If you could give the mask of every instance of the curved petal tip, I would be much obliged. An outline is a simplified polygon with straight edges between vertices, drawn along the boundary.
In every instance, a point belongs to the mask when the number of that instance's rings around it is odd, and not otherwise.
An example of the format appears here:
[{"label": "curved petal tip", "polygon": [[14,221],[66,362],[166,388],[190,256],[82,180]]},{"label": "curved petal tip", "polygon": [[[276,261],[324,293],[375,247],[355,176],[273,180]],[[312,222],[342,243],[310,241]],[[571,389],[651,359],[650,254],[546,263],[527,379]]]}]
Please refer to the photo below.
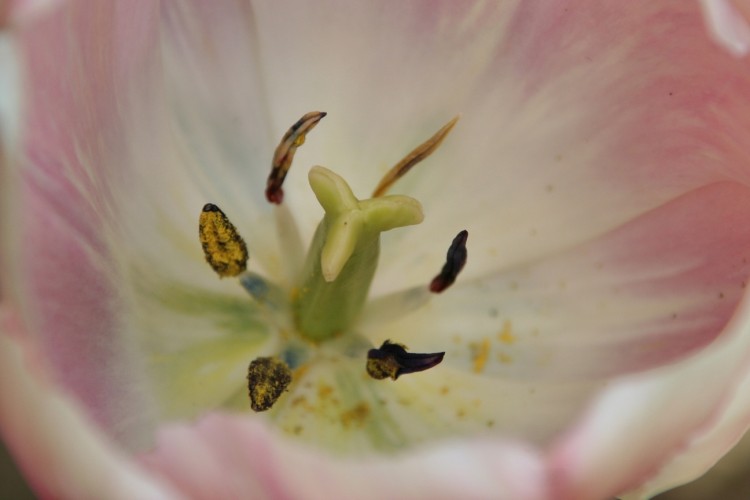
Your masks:
[{"label": "curved petal tip", "polygon": [[725,49],[738,58],[744,56],[750,51],[750,0],[701,0],[701,3],[709,32],[714,40]]}]

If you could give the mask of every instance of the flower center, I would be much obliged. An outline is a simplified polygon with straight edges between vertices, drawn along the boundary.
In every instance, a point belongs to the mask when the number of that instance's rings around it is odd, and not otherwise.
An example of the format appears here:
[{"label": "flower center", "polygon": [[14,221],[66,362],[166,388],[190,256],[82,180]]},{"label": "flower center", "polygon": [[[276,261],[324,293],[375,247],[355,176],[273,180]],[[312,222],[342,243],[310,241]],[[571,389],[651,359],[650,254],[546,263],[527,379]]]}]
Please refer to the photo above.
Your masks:
[{"label": "flower center", "polygon": [[[305,340],[318,344],[340,337],[350,331],[362,312],[377,267],[380,250],[380,232],[420,223],[423,219],[421,204],[412,197],[385,194],[398,179],[435,150],[456,123],[455,117],[427,141],[419,146],[388,172],[375,189],[371,199],[358,200],[344,179],[325,167],[315,166],[309,172],[309,183],[325,214],[315,232],[297,285],[287,297],[276,287],[257,274],[245,272],[248,257],[247,247],[236,229],[219,207],[210,203],[204,206],[199,222],[199,235],[207,262],[220,277],[239,277],[242,285],[257,301],[285,305],[284,309],[291,313],[296,332]],[[262,357],[252,361],[247,375],[252,409],[258,411],[268,410],[293,381],[292,371],[300,361],[290,354],[296,349],[287,349],[277,357]],[[425,370],[441,363],[444,353],[409,353],[404,346],[386,341],[379,349],[369,349],[361,367],[374,379],[397,378],[401,375]],[[297,148],[304,143],[306,135],[326,114],[321,112],[310,112],[296,122],[283,137],[275,152],[266,189],[266,198],[272,203],[281,204],[284,196],[282,185]],[[452,284],[466,260],[466,231],[461,231],[449,249],[444,268],[425,289],[437,294]]]}]

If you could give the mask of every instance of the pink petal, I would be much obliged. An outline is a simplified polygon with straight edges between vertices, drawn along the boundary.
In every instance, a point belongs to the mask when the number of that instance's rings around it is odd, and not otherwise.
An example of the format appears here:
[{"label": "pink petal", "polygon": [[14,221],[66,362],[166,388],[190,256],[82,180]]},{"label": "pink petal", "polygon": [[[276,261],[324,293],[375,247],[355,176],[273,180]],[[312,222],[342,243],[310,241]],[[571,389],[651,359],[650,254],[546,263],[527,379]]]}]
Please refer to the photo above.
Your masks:
[{"label": "pink petal", "polygon": [[0,312],[0,433],[38,496],[49,498],[117,498],[161,499],[180,498],[177,493],[158,479],[150,477],[128,459],[94,428],[92,424],[69,399],[56,391],[43,374],[44,370],[37,355],[33,363],[29,363],[30,344],[27,338],[21,342],[12,341],[6,334],[12,333],[19,338],[17,319],[4,307]]},{"label": "pink petal", "polygon": [[[687,483],[699,477],[712,467],[737,444],[750,426],[750,376],[746,372],[741,383],[731,390],[719,412],[694,433],[684,447],[677,452],[656,474],[637,489],[637,493],[648,496]],[[737,468],[741,470],[745,468],[738,464]],[[740,473],[744,476],[744,471]]]},{"label": "pink petal", "polygon": [[141,459],[148,468],[161,474],[192,499],[231,498],[386,498],[415,499],[490,498],[520,500],[548,499],[544,466],[534,451],[513,443],[503,442],[449,442],[402,456],[374,457],[366,461],[346,460],[323,455],[291,444],[270,432],[256,420],[234,416],[215,414],[203,419],[194,426],[172,425],[160,431],[157,450]]},{"label": "pink petal", "polygon": [[35,16],[43,15],[48,10],[58,5],[62,0],[0,0],[0,29],[7,25],[16,25],[32,21]]},{"label": "pink petal", "polygon": [[743,295],[750,266],[750,225],[750,189],[737,183],[716,183],[693,191],[651,211],[598,238],[541,261],[533,261],[481,279],[463,280],[420,310],[397,321],[375,326],[369,333],[375,343],[393,337],[423,351],[448,350],[444,363],[486,375],[556,383],[570,379],[588,380],[645,369],[675,361],[709,344],[722,332]]},{"label": "pink petal", "polygon": [[[750,299],[746,298],[722,337],[698,355],[676,364],[616,382],[595,403],[580,424],[565,436],[551,453],[551,467],[556,476],[556,487],[560,492],[560,498],[595,499],[633,489],[655,477],[664,465],[689,446],[694,438],[706,433],[720,421],[723,409],[730,405],[736,391],[746,375],[750,359],[750,337],[746,328],[750,318]],[[747,405],[741,400],[736,408],[730,407],[726,422],[728,429],[718,430],[719,447],[728,446],[748,422]],[[698,475],[702,466],[687,465],[688,476]],[[702,452],[714,458],[717,452],[710,447]],[[657,478],[655,489],[660,489]],[[741,415],[732,415],[739,409]]]},{"label": "pink petal", "polygon": [[[144,89],[153,73],[158,15],[154,2],[98,3],[71,1],[30,22],[13,34],[25,65],[26,116],[23,133],[23,159],[3,186],[4,220],[9,222],[1,253],[7,258],[2,276],[5,293],[17,300],[30,328],[28,333],[42,350],[55,382],[69,389],[83,402],[99,425],[112,426],[123,410],[140,406],[144,420],[148,414],[146,400],[137,391],[138,371],[130,358],[132,348],[125,339],[112,335],[121,319],[113,276],[113,249],[107,247],[105,228],[112,219],[111,186],[119,182],[130,153],[140,145],[131,143],[128,131],[135,123],[125,102],[136,93],[148,97]],[[115,431],[125,435],[143,422],[131,422]]]}]

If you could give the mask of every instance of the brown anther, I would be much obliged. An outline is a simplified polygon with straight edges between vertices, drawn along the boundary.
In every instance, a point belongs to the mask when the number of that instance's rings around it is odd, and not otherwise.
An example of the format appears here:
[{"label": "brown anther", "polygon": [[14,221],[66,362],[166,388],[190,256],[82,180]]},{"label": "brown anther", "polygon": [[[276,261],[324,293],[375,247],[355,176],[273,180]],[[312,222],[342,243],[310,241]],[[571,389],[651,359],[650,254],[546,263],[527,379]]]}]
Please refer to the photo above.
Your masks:
[{"label": "brown anther", "polygon": [[369,375],[373,378],[380,380],[387,378],[396,380],[400,375],[424,371],[437,365],[443,360],[445,352],[433,353],[409,353],[403,345],[392,343],[387,339],[379,348],[373,348],[368,351],[366,369]]},{"label": "brown anther", "polygon": [[372,198],[383,196],[397,180],[407,173],[410,169],[433,153],[456,124],[460,116],[456,116],[447,123],[428,140],[417,147],[386,173],[373,192]]},{"label": "brown anther", "polygon": [[203,208],[199,218],[199,236],[206,260],[215,272],[221,277],[234,277],[245,271],[248,258],[247,248],[244,241],[222,210],[216,205],[208,203]]},{"label": "brown anther", "polygon": [[282,185],[293,160],[297,148],[304,143],[306,134],[328,113],[315,111],[306,114],[293,125],[289,129],[284,135],[275,151],[272,162],[272,169],[267,181],[267,185],[265,194],[268,201],[275,204],[280,204],[283,200],[284,195]]},{"label": "brown anther", "polygon": [[446,262],[438,275],[431,282],[429,288],[432,293],[440,293],[452,285],[463,268],[467,260],[467,253],[466,244],[468,237],[468,232],[463,229],[454,239],[448,250],[446,258]]},{"label": "brown anther", "polygon": [[248,368],[248,385],[251,408],[257,412],[269,410],[287,388],[292,380],[292,372],[287,364],[275,357],[259,357],[252,361]]}]

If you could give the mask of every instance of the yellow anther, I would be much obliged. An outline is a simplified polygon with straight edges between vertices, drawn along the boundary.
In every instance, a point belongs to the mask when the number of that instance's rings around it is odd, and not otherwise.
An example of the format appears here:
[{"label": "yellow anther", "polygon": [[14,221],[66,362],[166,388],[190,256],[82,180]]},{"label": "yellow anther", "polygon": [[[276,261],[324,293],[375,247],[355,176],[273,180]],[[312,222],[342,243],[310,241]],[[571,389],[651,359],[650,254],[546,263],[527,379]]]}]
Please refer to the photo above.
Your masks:
[{"label": "yellow anther", "polygon": [[204,206],[199,219],[199,236],[206,260],[215,272],[221,277],[234,277],[245,271],[248,258],[248,253],[246,245],[234,226],[219,207],[209,203]]},{"label": "yellow anther", "polygon": [[271,408],[287,388],[292,380],[292,374],[291,370],[287,364],[275,357],[259,357],[251,362],[248,368],[248,385],[251,407],[255,412],[265,411]]}]

